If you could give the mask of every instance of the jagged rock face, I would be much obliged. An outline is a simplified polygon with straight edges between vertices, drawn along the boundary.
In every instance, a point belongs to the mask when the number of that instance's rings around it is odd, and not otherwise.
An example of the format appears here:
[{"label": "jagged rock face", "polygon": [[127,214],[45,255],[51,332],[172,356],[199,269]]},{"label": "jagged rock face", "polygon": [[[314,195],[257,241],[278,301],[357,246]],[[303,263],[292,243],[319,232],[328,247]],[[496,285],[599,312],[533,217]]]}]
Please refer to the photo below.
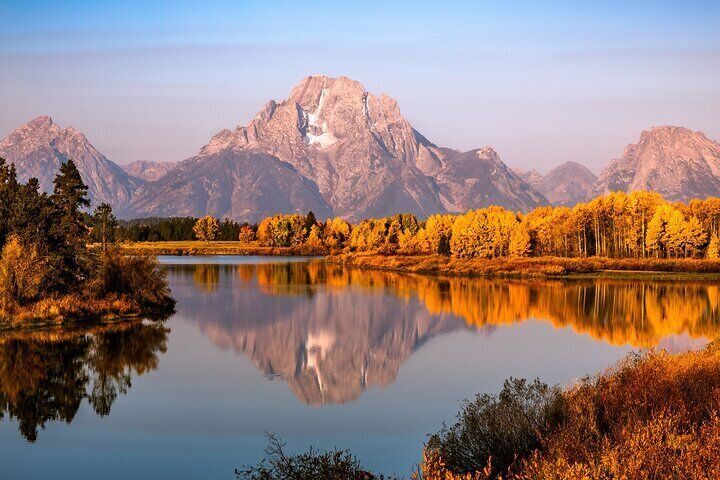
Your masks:
[{"label": "jagged rock face", "polygon": [[534,185],[535,189],[539,191],[552,205],[571,206],[589,199],[592,195],[592,190],[597,178],[589,169],[575,162],[567,162],[550,171],[538,181]]},{"label": "jagged rock face", "polygon": [[178,164],[175,162],[166,162],[144,161],[134,161],[129,164],[120,166],[129,174],[134,177],[139,178],[145,181],[155,181],[160,179],[173,169]]},{"label": "jagged rock face", "polygon": [[399,212],[408,212],[423,216],[443,210],[439,200],[434,182],[419,169],[416,163],[435,169],[433,154],[425,150],[421,152],[414,132],[409,124],[401,115],[395,101],[386,96],[377,97],[366,92],[361,84],[349,79],[314,76],[307,78],[293,89],[288,99],[278,103],[271,101],[247,126],[219,132],[200,152],[201,157],[221,151],[255,150],[270,154],[293,165],[302,175],[316,183],[320,192],[333,209],[335,214],[351,219],[356,219]]},{"label": "jagged rock face", "polygon": [[611,162],[601,175],[595,187],[595,193],[600,194],[615,191],[651,190],[657,192],[670,201],[687,201],[693,198],[705,198],[709,196],[720,196],[720,144],[710,140],[701,132],[696,132],[682,127],[664,126],[642,132],[639,143],[627,145],[621,158]]},{"label": "jagged rock face", "polygon": [[0,156],[10,162],[15,163],[19,180],[26,181],[33,176],[38,179],[42,190],[49,192],[53,190],[53,180],[61,164],[71,159],[75,162],[81,175],[89,190],[89,196],[94,206],[104,201],[120,208],[128,203],[137,184],[141,181],[132,177],[117,165],[109,160],[96,149],[82,133],[70,128],[61,128],[48,116],[40,116],[16,129],[0,142]]},{"label": "jagged rock face", "polygon": [[160,180],[143,185],[137,191],[129,209],[136,216],[193,216],[212,215],[219,218],[233,218],[255,222],[279,212],[304,214],[311,210],[320,218],[331,216],[332,211],[319,193],[315,184],[299,174],[294,167],[270,155],[258,152],[221,150],[215,153],[182,161]]},{"label": "jagged rock face", "polygon": [[534,188],[542,179],[542,175],[535,169],[526,170],[518,168],[512,168],[513,172],[517,175],[524,181]]},{"label": "jagged rock face", "polygon": [[486,149],[464,153],[437,147],[417,132],[401,114],[396,101],[386,95],[376,96],[368,93],[360,83],[347,78],[332,78],[311,75],[294,88],[286,101],[268,103],[247,126],[219,132],[200,152],[198,158],[203,158],[222,152],[258,151],[272,155],[293,165],[299,173],[317,184],[320,193],[336,214],[352,220],[401,212],[413,213],[421,217],[444,211],[458,211],[495,204],[526,210],[546,202],[503,164],[495,153]]}]

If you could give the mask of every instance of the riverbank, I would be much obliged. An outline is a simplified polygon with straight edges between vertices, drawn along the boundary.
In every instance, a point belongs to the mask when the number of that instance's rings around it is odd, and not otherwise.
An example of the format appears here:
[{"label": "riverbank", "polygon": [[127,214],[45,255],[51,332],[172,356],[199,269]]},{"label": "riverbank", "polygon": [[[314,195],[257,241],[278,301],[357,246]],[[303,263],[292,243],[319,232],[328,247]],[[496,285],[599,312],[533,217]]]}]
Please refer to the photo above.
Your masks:
[{"label": "riverbank", "polygon": [[439,255],[382,255],[370,253],[343,253],[327,256],[326,262],[351,267],[435,275],[481,277],[559,277],[570,276],[575,277],[603,275],[627,278],[640,276],[645,277],[650,276],[654,279],[676,279],[703,278],[720,276],[720,260],[698,259],[615,259],[599,257],[581,258],[546,257],[500,258],[496,259],[461,259]]},{"label": "riverbank", "polygon": [[[305,245],[293,247],[268,247],[255,244],[236,241],[179,241],[175,242],[127,242],[120,245],[122,253],[130,255],[146,255],[150,256],[167,255],[177,255],[181,256],[196,255],[241,255],[248,256],[252,255],[265,256],[290,256],[305,255],[310,256],[325,255],[329,254],[329,249],[322,247],[312,247]],[[89,248],[97,248],[94,244]]]}]

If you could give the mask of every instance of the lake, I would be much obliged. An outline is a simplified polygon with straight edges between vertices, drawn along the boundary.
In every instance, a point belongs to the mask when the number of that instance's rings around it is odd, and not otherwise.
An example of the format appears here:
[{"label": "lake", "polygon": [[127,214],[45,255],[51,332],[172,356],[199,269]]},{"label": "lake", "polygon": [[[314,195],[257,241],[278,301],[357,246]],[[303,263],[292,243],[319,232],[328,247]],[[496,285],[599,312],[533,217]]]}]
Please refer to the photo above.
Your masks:
[{"label": "lake", "polygon": [[677,351],[703,347],[720,329],[720,287],[715,283],[594,279],[578,280],[493,280],[446,278],[354,270],[304,258],[216,257],[160,257],[177,303],[176,314],[163,323],[147,321],[75,331],[28,332],[0,335],[0,478],[70,478],[137,479],[232,478],[235,467],[255,463],[262,457],[268,431],[280,436],[294,453],[310,447],[350,449],[368,467],[378,472],[408,474],[419,459],[425,437],[453,419],[460,401],[480,393],[497,393],[507,377],[522,377],[565,385],[603,370],[631,351],[654,347]]}]

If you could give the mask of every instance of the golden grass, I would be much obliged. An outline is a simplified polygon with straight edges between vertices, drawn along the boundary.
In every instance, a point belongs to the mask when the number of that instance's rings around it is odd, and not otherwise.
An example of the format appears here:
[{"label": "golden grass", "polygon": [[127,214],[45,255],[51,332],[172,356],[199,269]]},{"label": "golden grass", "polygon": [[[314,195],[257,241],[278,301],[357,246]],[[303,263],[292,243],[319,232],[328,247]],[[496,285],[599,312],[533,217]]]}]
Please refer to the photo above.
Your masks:
[{"label": "golden grass", "polygon": [[16,306],[9,310],[0,311],[0,330],[22,327],[33,327],[59,325],[68,325],[81,321],[85,322],[137,316],[142,313],[138,305],[123,297],[112,296],[104,299],[86,298],[76,294],[64,295],[44,298],[25,306]]},{"label": "golden grass", "polygon": [[[126,242],[121,245],[123,253],[134,255],[252,255],[275,256],[312,255],[325,255],[329,253],[327,248],[302,245],[294,247],[272,247],[262,246],[256,243],[245,243],[237,241],[179,241],[175,242]],[[97,248],[97,245],[91,245],[90,248]]]},{"label": "golden grass", "polygon": [[344,253],[328,256],[327,262],[362,268],[400,271],[425,274],[457,276],[512,277],[546,277],[570,275],[605,273],[611,274],[617,272],[621,275],[656,272],[679,274],[720,274],[720,260],[700,259],[616,259],[600,257],[578,258],[552,257],[535,257],[484,259],[461,259],[438,255],[382,255],[374,253]]}]

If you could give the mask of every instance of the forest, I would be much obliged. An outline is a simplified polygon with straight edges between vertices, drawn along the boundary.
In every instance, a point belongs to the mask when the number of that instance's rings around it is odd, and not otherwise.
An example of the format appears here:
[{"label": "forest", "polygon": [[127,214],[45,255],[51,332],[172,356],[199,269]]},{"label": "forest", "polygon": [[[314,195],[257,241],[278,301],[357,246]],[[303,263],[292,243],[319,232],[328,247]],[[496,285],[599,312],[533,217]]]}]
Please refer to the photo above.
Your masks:
[{"label": "forest", "polygon": [[[459,259],[527,257],[559,257],[574,258],[603,257],[621,259],[669,259],[702,258],[716,259],[720,257],[720,198],[693,200],[686,204],[666,202],[658,193],[638,191],[630,193],[615,192],[572,207],[540,207],[528,213],[517,213],[498,206],[492,206],[457,215],[437,214],[420,221],[412,214],[399,214],[388,217],[365,220],[352,224],[340,218],[317,220],[313,213],[281,215],[266,218],[256,225],[240,224],[207,217],[196,220],[192,229],[194,238],[207,241],[224,240],[237,231],[236,239],[243,243],[272,247],[304,247],[310,250],[336,252],[369,252],[387,255],[418,255],[439,254]],[[168,218],[166,228],[180,220]],[[189,221],[185,230],[189,238]]]}]

